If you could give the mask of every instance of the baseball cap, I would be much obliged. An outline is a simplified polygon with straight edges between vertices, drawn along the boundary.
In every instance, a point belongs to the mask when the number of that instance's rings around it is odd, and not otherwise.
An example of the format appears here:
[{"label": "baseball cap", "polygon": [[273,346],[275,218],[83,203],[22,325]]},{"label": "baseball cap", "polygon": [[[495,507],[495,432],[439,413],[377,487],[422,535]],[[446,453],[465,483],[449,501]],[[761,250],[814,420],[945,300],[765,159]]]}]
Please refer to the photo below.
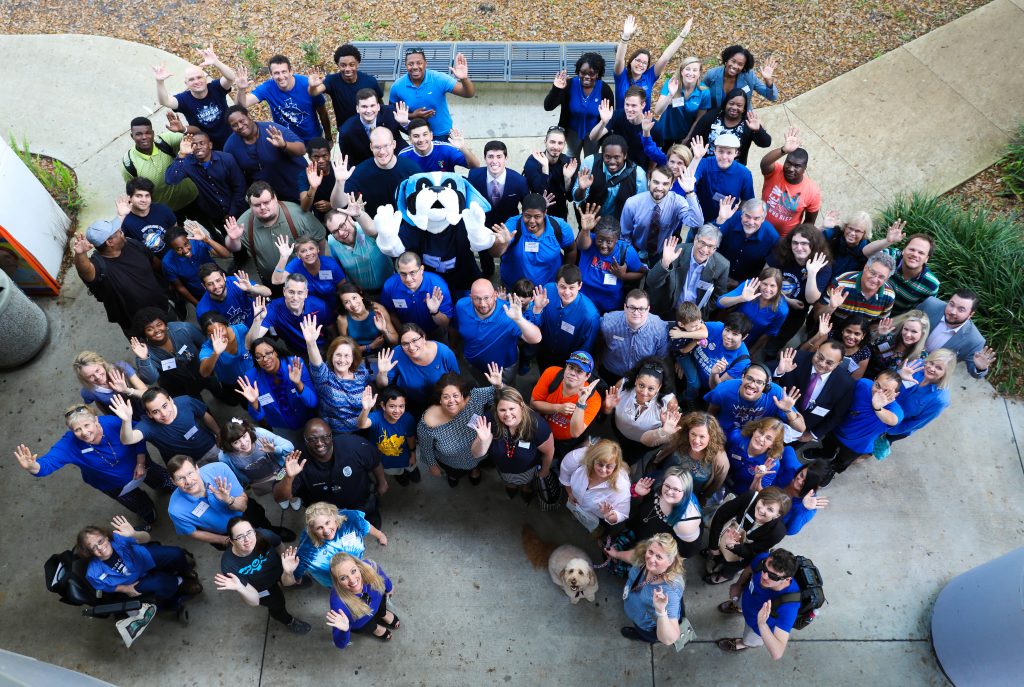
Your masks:
[{"label": "baseball cap", "polygon": [[713,144],[718,147],[740,148],[740,140],[735,134],[728,133],[717,136]]},{"label": "baseball cap", "polygon": [[120,226],[116,226],[109,220],[99,220],[88,227],[85,234],[87,239],[92,245],[97,247],[101,245],[119,230]]},{"label": "baseball cap", "polygon": [[586,373],[589,374],[594,370],[594,361],[591,355],[585,351],[579,350],[572,353],[567,360],[566,364],[572,364],[578,367]]}]

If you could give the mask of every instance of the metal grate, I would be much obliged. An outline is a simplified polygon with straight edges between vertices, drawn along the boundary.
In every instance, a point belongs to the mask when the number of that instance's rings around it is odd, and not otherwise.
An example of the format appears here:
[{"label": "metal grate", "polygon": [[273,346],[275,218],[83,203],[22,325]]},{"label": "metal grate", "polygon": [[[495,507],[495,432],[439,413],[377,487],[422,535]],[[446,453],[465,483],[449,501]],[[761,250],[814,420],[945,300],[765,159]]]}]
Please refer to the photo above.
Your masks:
[{"label": "metal grate", "polygon": [[444,42],[403,42],[401,46],[397,71],[399,77],[405,75],[405,56],[410,49],[422,49],[427,64],[427,68],[447,74],[453,63],[454,57],[453,44]]},{"label": "metal grate", "polygon": [[559,43],[541,43],[524,42],[510,44],[510,56],[508,81],[513,82],[549,82],[553,80],[556,74],[564,68],[563,64],[562,47]]},{"label": "metal grate", "polygon": [[473,81],[488,82],[508,82],[508,59],[509,45],[505,43],[490,43],[462,42],[455,45],[454,50],[455,54],[462,53],[466,58],[469,68],[469,76]]},{"label": "metal grate", "polygon": [[353,45],[359,49],[362,56],[359,69],[381,80],[388,81],[394,81],[397,77],[400,44],[393,42],[354,42]]},{"label": "metal grate", "polygon": [[575,62],[584,52],[594,52],[602,56],[606,62],[605,67],[604,80],[614,84],[614,64],[616,44],[612,43],[568,43],[564,45],[565,67],[570,76],[574,73]]}]

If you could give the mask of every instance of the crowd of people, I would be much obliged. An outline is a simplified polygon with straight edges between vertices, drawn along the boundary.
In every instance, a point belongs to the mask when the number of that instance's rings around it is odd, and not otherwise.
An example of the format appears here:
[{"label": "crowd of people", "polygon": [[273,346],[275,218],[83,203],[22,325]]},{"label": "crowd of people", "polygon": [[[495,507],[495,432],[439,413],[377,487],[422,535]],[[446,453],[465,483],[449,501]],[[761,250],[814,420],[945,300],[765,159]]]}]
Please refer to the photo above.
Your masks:
[{"label": "crowd of people", "polygon": [[[798,128],[770,135],[753,107],[754,97],[777,100],[777,65],[733,44],[705,74],[699,57],[677,58],[692,23],[658,56],[630,48],[638,23],[627,17],[612,66],[590,51],[554,79],[539,108],[559,113],[528,158],[514,161],[500,139],[475,150],[458,128],[457,100],[476,94],[465,57],[432,70],[420,49],[405,52],[405,73],[385,92],[350,43],[335,50],[336,73],[301,75],[282,54],[268,60],[269,79],[257,85],[206,48],[176,94],[164,66],[153,67],[159,103],[168,109],[164,133],[146,116],[131,120],[132,145],[119,166],[126,185],[113,219],[94,223],[72,243],[76,272],[124,336],[125,356],[113,342],[108,357],[86,350],[72,360],[82,398],[62,415],[66,431],[50,448],[17,446],[17,463],[36,478],[76,464],[84,481],[136,516],[82,528],[75,547],[96,590],[147,599],[186,618],[188,600],[204,589],[191,557],[181,547],[150,543],[150,526],[165,513],[177,532],[223,552],[213,583],[301,635],[312,625],[288,613],[284,587],[326,587],[324,620],[340,649],[358,633],[387,642],[402,624],[388,604],[395,583],[365,549],[367,536],[387,546],[380,509],[425,479],[444,478],[451,488],[499,481],[508,496],[550,511],[564,507],[594,536],[594,550],[624,582],[625,638],[670,644],[679,640],[685,615],[683,568],[699,559],[707,585],[730,585],[721,613],[744,615],[743,635],[718,641],[725,652],[764,646],[774,660],[782,657],[798,611],[797,556],[778,545],[801,532],[828,502],[822,491],[838,475],[870,457],[886,459],[893,444],[932,423],[950,403],[951,377],[960,361],[973,377],[984,377],[995,358],[971,320],[979,299],[969,284],[941,285],[928,265],[935,242],[897,222],[876,239],[870,214],[827,211]],[[389,229],[410,178],[423,191],[463,193],[465,226],[449,247],[406,221],[398,238]],[[274,525],[264,506],[305,512],[302,532]],[[748,164],[752,147],[765,181],[758,194]],[[490,236],[467,236],[475,212]],[[257,121],[250,107],[267,104],[273,121]],[[143,486],[169,498],[161,507]]]}]

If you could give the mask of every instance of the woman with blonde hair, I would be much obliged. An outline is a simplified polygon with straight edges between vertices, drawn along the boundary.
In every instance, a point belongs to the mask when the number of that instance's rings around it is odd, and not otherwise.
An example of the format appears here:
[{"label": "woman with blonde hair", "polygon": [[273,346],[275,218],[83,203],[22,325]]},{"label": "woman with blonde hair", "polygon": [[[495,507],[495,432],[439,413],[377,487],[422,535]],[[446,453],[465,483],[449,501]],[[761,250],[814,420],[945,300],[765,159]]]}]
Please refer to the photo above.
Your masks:
[{"label": "woman with blonde hair", "polygon": [[865,376],[873,380],[883,369],[897,370],[906,362],[922,360],[925,355],[925,346],[930,330],[930,322],[926,314],[920,310],[912,310],[895,318],[884,318],[879,321],[876,331],[876,337],[871,345],[871,355]]},{"label": "woman with blonde hair", "polygon": [[679,429],[673,436],[671,441],[655,458],[651,465],[652,469],[667,469],[677,465],[690,474],[693,484],[693,491],[701,505],[705,504],[723,485],[729,470],[729,462],[725,449],[726,439],[718,421],[714,416],[704,412],[693,412],[684,416],[679,424]]},{"label": "woman with blonde hair", "polygon": [[331,627],[335,646],[343,650],[350,642],[352,633],[369,634],[385,642],[392,639],[391,629],[400,629],[401,624],[397,615],[387,609],[387,600],[393,590],[392,582],[378,564],[369,560],[364,560],[347,553],[338,553],[330,561],[331,586],[330,609],[326,616],[327,625]]},{"label": "woman with blonde hair", "polygon": [[904,412],[904,416],[900,423],[890,428],[876,444],[874,454],[880,461],[889,455],[891,443],[906,438],[936,419],[950,404],[949,386],[957,363],[956,353],[949,349],[941,348],[929,354],[922,363],[918,361],[909,361],[902,366],[900,373],[904,388],[900,393],[900,406]]},{"label": "woman with blonde hair", "polygon": [[625,612],[634,625],[621,628],[621,634],[628,639],[670,645],[677,641],[681,633],[680,622],[685,615],[683,603],[684,581],[684,566],[673,535],[660,532],[640,544],[634,549],[632,559],[633,565],[629,572],[623,594]]},{"label": "woman with blonde hair", "polygon": [[718,308],[732,308],[748,317],[752,324],[751,330],[747,337],[749,351],[752,356],[778,334],[789,313],[789,305],[782,296],[783,276],[781,269],[766,266],[757,277],[741,283],[735,289],[719,297]]},{"label": "woman with blonde hair", "polygon": [[299,581],[307,572],[317,582],[326,587],[331,586],[330,563],[338,553],[346,553],[361,558],[365,551],[365,536],[370,535],[377,539],[381,546],[387,546],[388,540],[385,534],[371,525],[360,510],[341,510],[335,505],[325,502],[316,502],[305,510],[305,528],[300,537],[298,549],[299,564],[293,576]]},{"label": "woman with blonde hair", "polygon": [[726,451],[730,466],[725,488],[734,494],[740,494],[750,490],[756,478],[760,477],[760,484],[764,487],[771,486],[777,473],[776,467],[781,462],[788,466],[798,462],[794,450],[784,444],[784,425],[779,419],[772,417],[766,417],[749,421],[740,429],[729,432],[726,443]]},{"label": "woman with blonde hair", "polygon": [[110,399],[116,394],[120,394],[131,402],[133,410],[133,417],[139,419],[145,415],[140,400],[147,387],[138,375],[135,369],[124,360],[113,364],[106,361],[99,353],[86,350],[75,356],[72,365],[81,385],[80,393],[84,404],[95,403],[98,411],[105,415],[110,415]]},{"label": "woman with blonde hair", "polygon": [[628,519],[630,511],[630,484],[628,469],[619,446],[616,442],[604,439],[587,447],[573,450],[563,458],[560,469],[559,479],[567,494],[567,506],[577,519],[591,532],[595,531],[602,521],[611,526]]},{"label": "woman with blonde hair", "polygon": [[507,495],[511,500],[519,493],[528,504],[534,496],[533,483],[536,478],[543,480],[548,478],[554,453],[554,442],[549,425],[528,404],[517,389],[505,386],[495,390],[494,417],[478,417],[475,429],[477,433],[471,448],[474,459],[479,460],[489,457],[493,461],[504,484]]},{"label": "woman with blonde hair", "polygon": [[662,139],[669,145],[688,144],[696,124],[711,108],[710,90],[701,82],[701,59],[695,56],[687,56],[681,62],[677,72],[664,84],[660,96],[654,105],[653,110],[656,117],[660,115],[658,122]]}]

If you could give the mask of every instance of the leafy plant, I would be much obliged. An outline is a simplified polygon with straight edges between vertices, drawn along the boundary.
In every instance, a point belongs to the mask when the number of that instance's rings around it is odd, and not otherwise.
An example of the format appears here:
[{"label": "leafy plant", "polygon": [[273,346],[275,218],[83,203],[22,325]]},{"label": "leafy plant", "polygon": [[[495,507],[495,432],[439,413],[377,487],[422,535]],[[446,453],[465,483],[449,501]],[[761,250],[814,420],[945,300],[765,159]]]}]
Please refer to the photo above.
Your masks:
[{"label": "leafy plant", "polygon": [[256,37],[252,32],[248,32],[240,37],[237,41],[242,49],[241,57],[248,67],[251,76],[255,76],[260,71],[263,66],[256,43]]},{"label": "leafy plant", "polygon": [[322,57],[320,51],[320,46],[316,40],[300,42],[299,46],[303,56],[303,60],[308,67],[318,67],[322,65]]},{"label": "leafy plant", "polygon": [[1012,195],[1018,200],[1024,200],[1024,120],[1018,126],[1015,137],[1008,146],[1002,158],[998,163],[1002,172],[1001,180],[1006,189],[1008,195]]},{"label": "leafy plant", "polygon": [[1000,391],[1019,395],[1024,392],[1024,226],[1017,217],[1004,217],[976,205],[965,210],[944,199],[916,194],[898,198],[883,210],[876,238],[884,237],[885,227],[899,217],[907,222],[905,233],[925,233],[933,238],[936,245],[928,264],[941,281],[940,296],[945,300],[958,288],[971,288],[981,296],[973,320],[998,355],[991,380]]},{"label": "leafy plant", "polygon": [[28,141],[23,139],[20,146],[11,134],[9,142],[12,149],[42,184],[66,214],[72,221],[69,231],[73,231],[75,219],[84,206],[84,200],[79,192],[77,179],[71,169],[57,160],[52,160],[52,170],[42,164],[39,157],[29,151]]},{"label": "leafy plant", "polygon": [[448,41],[458,41],[461,36],[460,28],[452,21],[446,21],[441,29],[441,36]]}]

